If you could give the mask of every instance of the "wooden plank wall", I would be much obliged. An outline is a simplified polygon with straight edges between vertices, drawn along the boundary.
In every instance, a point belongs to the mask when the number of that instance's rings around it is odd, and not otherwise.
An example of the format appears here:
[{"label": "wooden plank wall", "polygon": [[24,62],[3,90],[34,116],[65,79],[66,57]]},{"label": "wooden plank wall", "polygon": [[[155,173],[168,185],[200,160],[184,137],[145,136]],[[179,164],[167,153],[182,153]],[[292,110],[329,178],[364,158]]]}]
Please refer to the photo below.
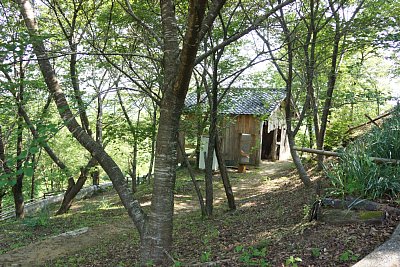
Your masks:
[{"label": "wooden plank wall", "polygon": [[239,161],[240,153],[239,147],[240,137],[241,133],[252,134],[252,152],[250,156],[250,165],[259,165],[260,161],[261,146],[260,141],[260,128],[261,124],[258,118],[252,115],[239,115],[237,116],[231,116],[223,122],[221,129],[221,135],[224,155],[226,160],[231,162],[237,165]]}]

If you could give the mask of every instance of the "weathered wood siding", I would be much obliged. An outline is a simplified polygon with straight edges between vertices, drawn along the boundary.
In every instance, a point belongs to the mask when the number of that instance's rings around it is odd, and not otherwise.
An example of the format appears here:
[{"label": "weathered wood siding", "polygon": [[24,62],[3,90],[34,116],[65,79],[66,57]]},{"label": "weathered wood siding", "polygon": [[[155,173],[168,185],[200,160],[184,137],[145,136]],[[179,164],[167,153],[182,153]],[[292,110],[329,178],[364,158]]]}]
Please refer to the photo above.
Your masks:
[{"label": "weathered wood siding", "polygon": [[259,165],[260,161],[260,139],[261,125],[260,120],[256,117],[252,115],[239,115],[235,116],[231,115],[226,118],[222,124],[221,130],[221,134],[223,149],[224,156],[229,165],[237,165],[239,161],[240,153],[240,134],[252,134],[252,152],[250,155],[250,165]]}]

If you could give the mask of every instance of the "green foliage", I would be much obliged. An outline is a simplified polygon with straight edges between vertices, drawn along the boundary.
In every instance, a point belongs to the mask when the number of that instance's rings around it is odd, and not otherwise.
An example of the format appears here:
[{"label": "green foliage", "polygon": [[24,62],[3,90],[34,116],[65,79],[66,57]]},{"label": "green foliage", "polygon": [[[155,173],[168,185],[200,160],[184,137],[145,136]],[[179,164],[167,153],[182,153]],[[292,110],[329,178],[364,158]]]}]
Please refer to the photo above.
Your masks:
[{"label": "green foliage", "polygon": [[314,258],[318,258],[321,254],[321,249],[319,248],[312,248],[311,250],[311,254]]},{"label": "green foliage", "polygon": [[307,219],[309,218],[312,207],[312,205],[306,204],[304,204],[303,207],[303,219]]},{"label": "green foliage", "polygon": [[331,165],[326,171],[327,175],[331,180],[333,187],[332,193],[339,195],[355,195],[372,199],[385,197],[396,198],[400,192],[400,166],[396,164],[379,164],[372,161],[370,157],[374,157],[394,159],[400,159],[400,109],[397,107],[391,117],[385,120],[380,129],[375,127],[348,147],[340,156],[340,162]]},{"label": "green foliage", "polygon": [[207,262],[211,260],[212,256],[211,251],[203,251],[200,257],[200,261],[204,263],[205,262]]},{"label": "green foliage", "polygon": [[343,262],[352,261],[356,261],[358,260],[358,256],[354,254],[351,250],[346,250],[346,251],[342,253],[339,257],[339,260]]},{"label": "green foliage", "polygon": [[247,266],[269,266],[269,265],[265,258],[266,256],[267,251],[267,247],[262,247],[260,248],[251,246],[247,247],[245,247],[240,245],[234,248],[236,253],[240,253],[239,261],[243,263]]},{"label": "green foliage", "polygon": [[45,210],[41,211],[37,216],[33,217],[29,217],[25,218],[23,222],[24,224],[25,225],[31,228],[47,227],[49,224],[50,217],[49,212],[46,208]]},{"label": "green foliage", "polygon": [[211,252],[212,243],[219,235],[219,230],[214,227],[210,225],[207,230],[207,232],[202,238],[202,242],[205,247],[205,249],[206,250],[202,251],[200,258],[201,262],[207,262],[211,260],[212,258],[212,250]]},{"label": "green foliage", "polygon": [[303,261],[302,260],[302,259],[298,257],[290,256],[290,257],[286,259],[285,264],[286,266],[297,267],[298,267],[298,263]]}]

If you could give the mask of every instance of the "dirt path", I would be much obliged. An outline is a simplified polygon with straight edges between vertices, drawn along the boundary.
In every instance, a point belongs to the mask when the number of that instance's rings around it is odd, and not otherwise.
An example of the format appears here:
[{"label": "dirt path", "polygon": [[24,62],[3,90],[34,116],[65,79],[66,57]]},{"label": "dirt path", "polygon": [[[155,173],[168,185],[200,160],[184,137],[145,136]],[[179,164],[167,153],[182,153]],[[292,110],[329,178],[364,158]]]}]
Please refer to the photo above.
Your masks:
[{"label": "dirt path", "polygon": [[124,217],[124,221],[120,221],[117,225],[111,224],[89,228],[82,228],[56,236],[51,237],[47,239],[33,243],[27,246],[13,250],[0,256],[0,266],[38,266],[42,265],[47,261],[55,259],[62,256],[74,254],[87,248],[95,246],[111,236],[119,234],[130,229],[134,230],[132,223]]}]

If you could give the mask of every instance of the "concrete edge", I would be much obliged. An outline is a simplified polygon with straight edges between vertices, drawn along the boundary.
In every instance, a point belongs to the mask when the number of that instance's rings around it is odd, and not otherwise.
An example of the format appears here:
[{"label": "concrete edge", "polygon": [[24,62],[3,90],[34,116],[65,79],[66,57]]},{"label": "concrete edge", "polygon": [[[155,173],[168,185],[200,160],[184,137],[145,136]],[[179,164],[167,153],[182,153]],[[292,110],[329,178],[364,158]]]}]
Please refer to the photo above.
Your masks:
[{"label": "concrete edge", "polygon": [[399,224],[389,239],[361,260],[352,266],[355,267],[400,267],[400,224]]},{"label": "concrete edge", "polygon": [[[25,215],[30,215],[43,209],[49,205],[50,204],[62,202],[64,195],[64,193],[62,193],[57,195],[49,197],[45,199],[42,199],[25,206]],[[113,186],[112,182],[108,182],[98,185],[94,185],[82,188],[75,198],[75,200],[79,200],[84,198],[87,197],[91,197],[96,191],[105,189]],[[0,221],[15,217],[15,215],[11,216],[3,217],[0,217]]]}]

